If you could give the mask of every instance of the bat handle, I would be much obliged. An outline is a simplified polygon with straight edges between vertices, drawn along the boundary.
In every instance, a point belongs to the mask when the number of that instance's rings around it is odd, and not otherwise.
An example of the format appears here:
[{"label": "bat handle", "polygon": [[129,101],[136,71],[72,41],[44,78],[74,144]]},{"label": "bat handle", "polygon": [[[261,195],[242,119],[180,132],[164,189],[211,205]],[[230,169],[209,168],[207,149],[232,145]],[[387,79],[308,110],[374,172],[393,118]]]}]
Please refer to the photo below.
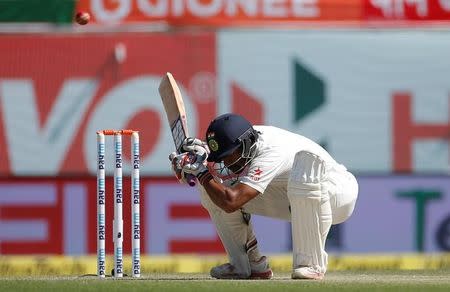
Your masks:
[{"label": "bat handle", "polygon": [[191,174],[187,174],[186,177],[187,183],[188,181],[189,186],[194,187],[196,184],[196,180],[195,176]]}]

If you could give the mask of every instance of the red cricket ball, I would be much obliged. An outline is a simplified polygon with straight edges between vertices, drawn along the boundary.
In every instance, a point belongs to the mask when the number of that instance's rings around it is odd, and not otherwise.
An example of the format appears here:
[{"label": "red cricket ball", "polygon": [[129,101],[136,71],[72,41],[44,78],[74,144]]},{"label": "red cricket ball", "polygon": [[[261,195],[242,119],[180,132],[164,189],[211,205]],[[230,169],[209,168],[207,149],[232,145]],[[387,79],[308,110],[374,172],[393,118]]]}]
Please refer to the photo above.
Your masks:
[{"label": "red cricket ball", "polygon": [[76,22],[81,25],[84,25],[88,23],[90,19],[90,14],[86,12],[78,12],[75,17]]}]

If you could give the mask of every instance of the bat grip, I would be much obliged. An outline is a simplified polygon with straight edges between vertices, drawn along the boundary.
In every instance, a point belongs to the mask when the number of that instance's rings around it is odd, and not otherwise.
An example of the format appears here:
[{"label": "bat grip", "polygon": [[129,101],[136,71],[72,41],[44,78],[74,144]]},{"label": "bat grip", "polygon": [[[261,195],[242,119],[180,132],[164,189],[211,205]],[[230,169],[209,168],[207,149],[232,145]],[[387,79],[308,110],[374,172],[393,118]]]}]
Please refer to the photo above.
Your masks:
[{"label": "bat grip", "polygon": [[186,177],[187,183],[188,181],[189,186],[194,187],[196,184],[196,178],[195,176],[191,174],[187,174]]}]

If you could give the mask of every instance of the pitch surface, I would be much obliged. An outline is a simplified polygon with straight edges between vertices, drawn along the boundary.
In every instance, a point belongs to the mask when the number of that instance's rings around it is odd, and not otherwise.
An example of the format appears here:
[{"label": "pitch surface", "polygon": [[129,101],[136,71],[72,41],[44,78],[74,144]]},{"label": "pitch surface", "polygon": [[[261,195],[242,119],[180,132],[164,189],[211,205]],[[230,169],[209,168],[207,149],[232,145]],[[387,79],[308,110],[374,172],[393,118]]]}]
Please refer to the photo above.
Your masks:
[{"label": "pitch surface", "polygon": [[40,277],[0,277],[0,291],[100,291],[188,291],[255,291],[259,292],[268,291],[372,291],[450,291],[450,270],[416,270],[414,271],[361,271],[329,272],[324,280],[318,281],[291,280],[289,274],[276,274],[273,280],[215,280],[204,274],[154,274],[144,275],[139,279],[132,279],[128,278],[118,279],[109,278],[103,279],[98,279],[94,276],[82,276],[54,277],[50,276]]}]

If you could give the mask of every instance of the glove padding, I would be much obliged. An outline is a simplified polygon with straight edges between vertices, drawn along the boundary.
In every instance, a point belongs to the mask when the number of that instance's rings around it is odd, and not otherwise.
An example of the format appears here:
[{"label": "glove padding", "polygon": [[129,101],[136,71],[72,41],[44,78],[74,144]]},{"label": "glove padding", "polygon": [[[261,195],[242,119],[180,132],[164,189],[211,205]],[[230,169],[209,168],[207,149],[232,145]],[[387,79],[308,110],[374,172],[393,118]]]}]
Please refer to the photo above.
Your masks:
[{"label": "glove padding", "polygon": [[179,154],[174,152],[170,154],[169,158],[172,164],[172,168],[178,180],[183,183],[187,183],[186,176],[190,174],[198,178],[204,174],[208,171],[207,164],[207,155],[204,148],[200,147],[195,153],[191,152],[187,152]]},{"label": "glove padding", "polygon": [[206,143],[198,138],[189,137],[185,139],[184,140],[182,144],[182,148],[184,151],[202,155],[206,152],[206,159],[210,152],[208,147]]},{"label": "glove padding", "polygon": [[176,152],[172,152],[169,156],[169,160],[171,161],[172,169],[176,177],[180,182],[181,183],[187,183],[186,175],[182,170],[181,161],[184,159],[186,159],[186,155],[180,154],[179,154]]},{"label": "glove padding", "polygon": [[193,159],[193,154],[187,153],[187,152],[179,154],[176,152],[174,152],[169,155],[169,159],[171,162],[173,171],[180,183],[184,183],[188,184],[192,186],[193,181],[191,179],[196,177],[191,174],[187,173],[183,171],[183,165],[187,163],[188,160]]},{"label": "glove padding", "polygon": [[174,152],[169,155],[169,159],[172,165],[172,169],[174,172],[178,180],[182,183],[188,183],[186,178],[188,174],[193,175],[197,178],[201,177],[203,173],[204,174],[208,171],[207,166],[207,159],[209,152],[209,150],[205,142],[199,139],[195,138],[186,138],[182,144],[181,150],[187,152],[180,153]]},{"label": "glove padding", "polygon": [[194,145],[192,153],[191,151],[182,154],[187,155],[187,158],[182,159],[180,164],[183,173],[191,174],[199,178],[203,174],[208,171],[207,164],[207,159],[208,155],[207,150],[203,147],[198,145]]}]

